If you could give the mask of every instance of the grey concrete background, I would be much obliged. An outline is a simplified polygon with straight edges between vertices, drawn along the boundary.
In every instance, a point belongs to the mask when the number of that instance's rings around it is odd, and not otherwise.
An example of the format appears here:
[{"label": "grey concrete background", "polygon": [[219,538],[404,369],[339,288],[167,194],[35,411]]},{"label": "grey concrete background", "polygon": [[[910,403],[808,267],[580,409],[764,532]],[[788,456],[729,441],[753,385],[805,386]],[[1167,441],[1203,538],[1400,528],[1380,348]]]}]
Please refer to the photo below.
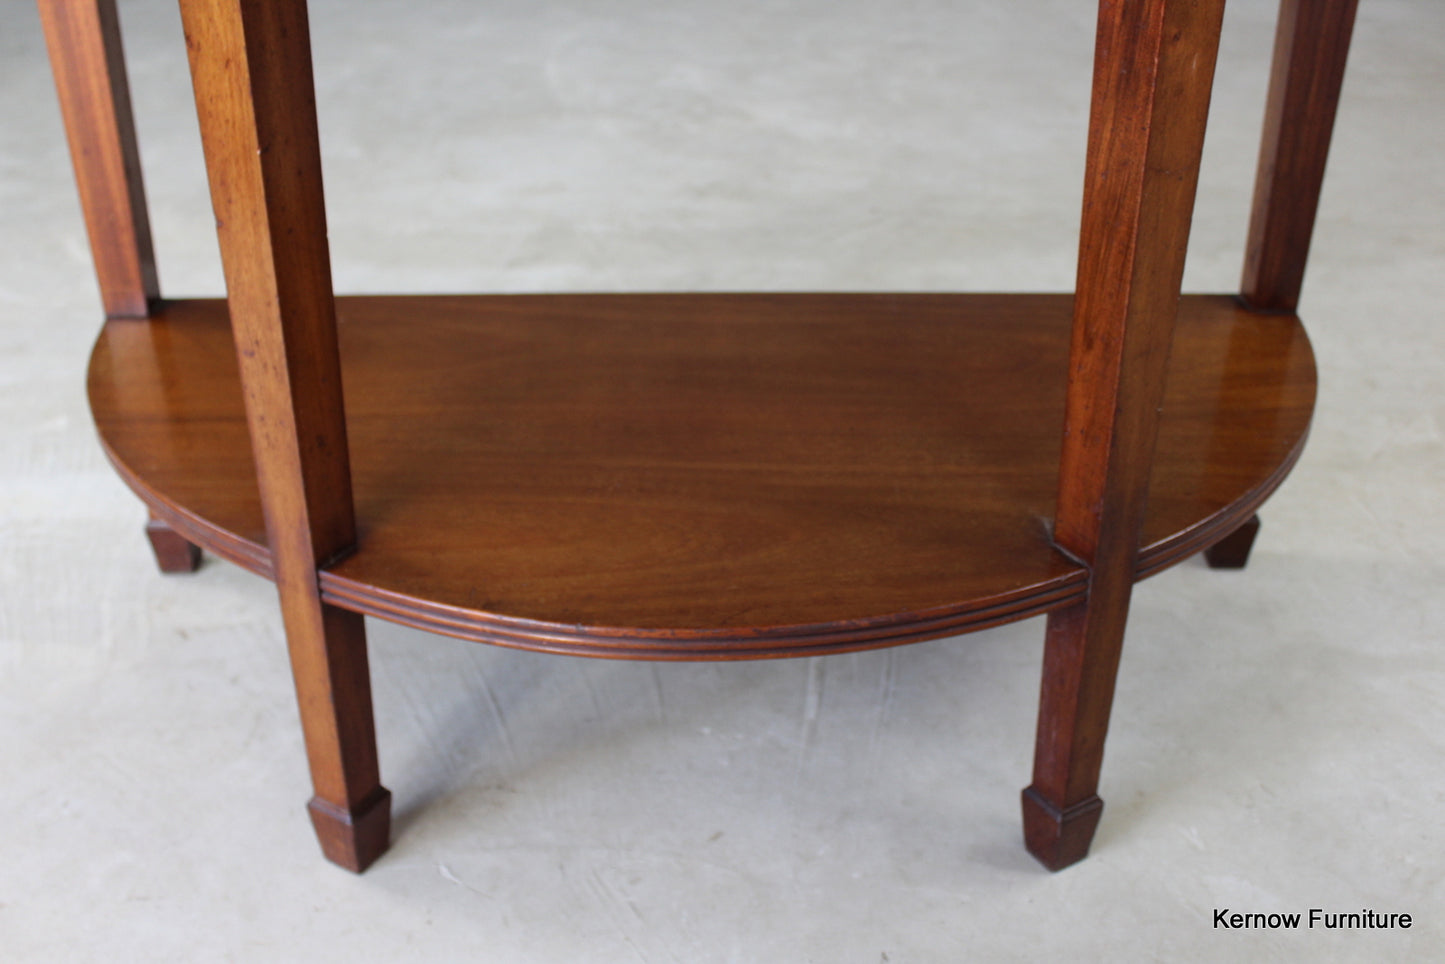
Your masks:
[{"label": "grey concrete background", "polygon": [[[1250,570],[1232,575],[1187,562],[1140,587],[1128,637],[1102,793],[1108,804],[1092,857],[1058,876],[1042,872],[1019,846],[1017,791],[1028,779],[1042,622],[878,653],[736,666],[592,662],[503,651],[371,624],[382,767],[398,812],[394,850],[359,878],[322,862],[301,807],[309,790],[272,588],[214,560],[193,577],[159,577],[139,531],[143,510],[104,464],[85,409],[82,372],[100,311],[35,10],[27,0],[0,1],[0,625],[0,958],[19,961],[269,961],[926,962],[972,960],[1427,960],[1441,947],[1445,717],[1441,378],[1445,331],[1445,5],[1423,0],[1363,3],[1302,308],[1320,356],[1321,396],[1312,441],[1293,477],[1271,503]],[[668,2],[317,0],[312,13],[336,285],[343,291],[802,289],[1067,289],[1072,283],[1094,13],[1087,2]],[[125,0],[122,10],[163,287],[171,295],[218,293],[221,281],[175,4]],[[1275,11],[1269,0],[1231,0],[1186,287],[1230,291],[1237,283]],[[1221,906],[1248,912],[1371,909],[1415,914],[1411,931],[1218,931],[1211,916]]]}]

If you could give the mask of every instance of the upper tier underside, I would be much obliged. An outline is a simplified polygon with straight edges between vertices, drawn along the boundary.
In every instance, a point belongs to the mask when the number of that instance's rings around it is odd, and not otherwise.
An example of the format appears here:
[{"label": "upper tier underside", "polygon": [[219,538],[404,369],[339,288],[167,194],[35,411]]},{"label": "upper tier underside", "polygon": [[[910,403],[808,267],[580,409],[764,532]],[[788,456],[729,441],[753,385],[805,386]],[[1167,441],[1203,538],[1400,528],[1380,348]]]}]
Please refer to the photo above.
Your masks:
[{"label": "upper tier underside", "polygon": [[[1085,570],[1051,545],[1072,300],[1068,295],[693,294],[345,297],[337,302],[359,536],[357,551],[322,572],[323,598],[336,605],[457,636],[562,652],[666,658],[796,655],[885,645],[964,631],[1047,611],[1083,597]],[[1250,313],[1228,296],[1186,296],[1180,307],[1139,569],[1141,578],[1229,534],[1279,483],[1300,453],[1314,403],[1315,372],[1308,342],[1295,316]],[[163,519],[204,548],[267,575],[270,562],[224,301],[169,301],[148,321],[109,321],[90,365],[90,400],[106,450],[124,478]]]}]

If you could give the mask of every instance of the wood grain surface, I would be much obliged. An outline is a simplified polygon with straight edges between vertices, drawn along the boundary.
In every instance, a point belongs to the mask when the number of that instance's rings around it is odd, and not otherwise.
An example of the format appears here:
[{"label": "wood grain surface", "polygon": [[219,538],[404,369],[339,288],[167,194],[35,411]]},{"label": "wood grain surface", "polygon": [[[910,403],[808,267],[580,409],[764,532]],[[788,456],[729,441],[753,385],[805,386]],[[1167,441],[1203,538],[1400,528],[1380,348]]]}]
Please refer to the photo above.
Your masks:
[{"label": "wood grain surface", "polygon": [[1281,0],[1241,291],[1249,304],[1260,309],[1294,311],[1298,306],[1354,24],[1358,0]]},{"label": "wood grain surface", "polygon": [[1155,449],[1172,351],[1174,331],[1223,13],[1223,0],[1120,0],[1100,3],[1088,143],[1055,539],[1090,569],[1085,601],[1050,614],[1046,632],[1033,781],[1022,796],[1026,847],[1053,871],[1085,857],[1102,808],[1097,788],[1117,672],[1151,489]]},{"label": "wood grain surface", "polygon": [[306,5],[303,0],[182,0],[181,9],[230,308],[229,313],[274,580],[277,584],[315,795],[308,809],[327,858],[360,872],[386,849],[391,795],[380,785],[363,618],[353,611],[334,607],[322,600],[317,567],[353,549],[356,532],[324,205]]},{"label": "wood grain surface", "polygon": [[[656,658],[762,657],[862,648],[960,632],[1053,609],[1083,598],[1085,570],[1050,544],[1072,299],[1069,295],[714,294],[358,297],[337,299],[359,533],[358,552],[321,572],[322,594],[334,604],[456,636],[553,651]],[[1294,316],[1250,313],[1227,295],[1182,300],[1139,567],[1142,577],[1231,533],[1282,480],[1303,442],[1314,400],[1314,359]],[[118,470],[164,520],[211,552],[268,575],[270,563],[223,301],[168,302],[149,326],[108,324],[92,356],[89,392],[102,439]]]},{"label": "wood grain surface", "polygon": [[39,0],[38,7],[45,35],[106,318],[145,318],[159,290],[124,59],[119,20],[115,0]]}]

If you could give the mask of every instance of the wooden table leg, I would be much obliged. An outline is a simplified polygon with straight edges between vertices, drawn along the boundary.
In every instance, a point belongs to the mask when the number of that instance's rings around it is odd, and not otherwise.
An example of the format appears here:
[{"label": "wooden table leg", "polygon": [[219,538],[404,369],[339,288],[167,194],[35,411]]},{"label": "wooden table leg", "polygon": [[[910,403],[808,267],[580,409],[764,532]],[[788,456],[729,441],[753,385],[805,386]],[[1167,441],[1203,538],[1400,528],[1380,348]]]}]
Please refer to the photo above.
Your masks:
[{"label": "wooden table leg", "polygon": [[145,531],[160,570],[168,574],[181,574],[195,572],[201,564],[202,554],[199,547],[191,543],[178,533],[167,523],[152,513],[145,527]]},{"label": "wooden table leg", "polygon": [[158,298],[158,285],[121,41],[120,26],[114,0],[39,0],[39,6],[106,317],[147,318],[150,304]]},{"label": "wooden table leg", "polygon": [[1241,526],[1205,551],[1204,555],[1209,566],[1215,569],[1241,569],[1246,566],[1251,550],[1261,526],[1258,515],[1254,515]]},{"label": "wooden table leg", "polygon": [[379,781],[364,626],[361,616],[321,602],[317,568],[353,548],[356,536],[324,208],[307,16],[304,0],[180,0],[254,456],[315,794],[308,807],[325,855],[334,862],[360,872],[387,848],[391,797]]},{"label": "wooden table leg", "polygon": [[1103,806],[1096,791],[1134,576],[1173,327],[1177,308],[1223,10],[1223,0],[1105,0],[1100,4],[1059,500],[1054,532],[1055,542],[1090,566],[1087,600],[1051,614],[1047,625],[1033,783],[1022,794],[1026,846],[1046,867],[1057,870],[1085,857]]},{"label": "wooden table leg", "polygon": [[1281,0],[1280,12],[1242,285],[1242,297],[1252,308],[1294,312],[1298,304],[1355,17],[1357,0]]}]

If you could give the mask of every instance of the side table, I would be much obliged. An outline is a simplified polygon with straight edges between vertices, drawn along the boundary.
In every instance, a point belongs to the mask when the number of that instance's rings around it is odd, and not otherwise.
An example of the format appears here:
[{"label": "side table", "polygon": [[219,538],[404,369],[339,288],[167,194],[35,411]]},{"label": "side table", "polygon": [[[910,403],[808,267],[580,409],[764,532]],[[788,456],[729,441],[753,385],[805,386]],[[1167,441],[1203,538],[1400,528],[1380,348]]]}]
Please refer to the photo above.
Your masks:
[{"label": "side table", "polygon": [[227,299],[164,300],[157,285],[114,0],[39,0],[106,311],[88,371],[91,406],[107,457],[152,513],[148,531],[163,571],[194,569],[202,548],[277,583],[314,788],[309,810],[326,857],[359,872],[388,847],[391,796],[379,780],[363,615],[491,644],[568,654],[633,659],[747,659],[824,654],[909,643],[1048,614],[1035,761],[1022,801],[1025,845],[1050,870],[1085,857],[1102,808],[1096,788],[1133,583],[1202,550],[1214,567],[1243,567],[1259,524],[1254,513],[1298,460],[1314,406],[1315,366],[1296,308],[1354,16],[1355,0],[1283,0],[1241,293],[1181,296],[1180,291],[1224,0],[1100,0],[1076,293],[1072,294],[695,294],[335,297],[331,281],[305,0],[180,0],[227,285]]}]

